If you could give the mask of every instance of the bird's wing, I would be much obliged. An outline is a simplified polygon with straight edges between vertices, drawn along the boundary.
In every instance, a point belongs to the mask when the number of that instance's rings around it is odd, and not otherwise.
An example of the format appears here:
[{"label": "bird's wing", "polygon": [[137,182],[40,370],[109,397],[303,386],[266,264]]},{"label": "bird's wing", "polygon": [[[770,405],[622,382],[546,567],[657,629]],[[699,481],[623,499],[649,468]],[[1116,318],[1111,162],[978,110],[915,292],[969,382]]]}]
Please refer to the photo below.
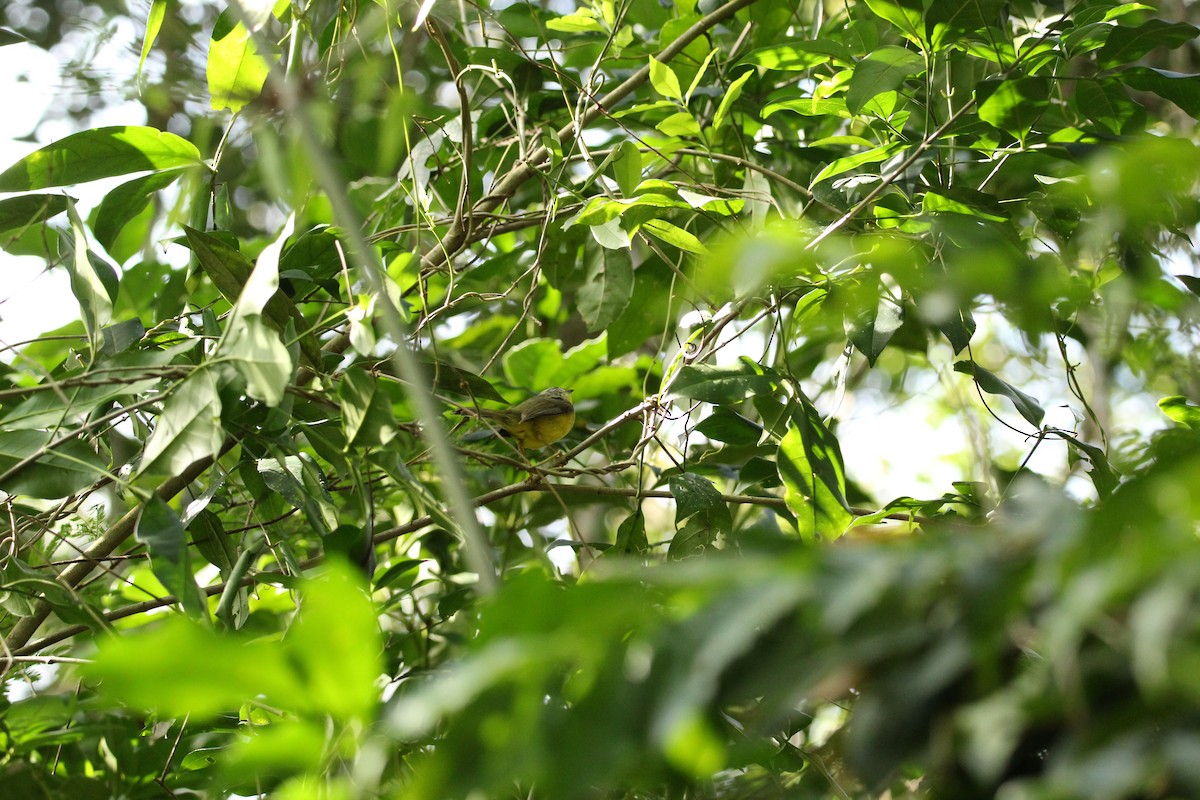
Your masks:
[{"label": "bird's wing", "polygon": [[521,416],[521,421],[528,421],[532,419],[549,416],[554,416],[571,413],[574,411],[572,403],[568,399],[550,398],[545,398],[543,403],[539,403],[539,408],[524,411]]}]

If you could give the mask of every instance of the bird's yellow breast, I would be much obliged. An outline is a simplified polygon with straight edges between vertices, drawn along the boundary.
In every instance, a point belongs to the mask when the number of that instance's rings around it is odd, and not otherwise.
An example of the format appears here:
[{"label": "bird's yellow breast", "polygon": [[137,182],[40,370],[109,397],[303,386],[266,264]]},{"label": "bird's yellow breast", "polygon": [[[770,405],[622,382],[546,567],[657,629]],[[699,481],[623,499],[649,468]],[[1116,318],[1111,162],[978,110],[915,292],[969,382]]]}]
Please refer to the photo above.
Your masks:
[{"label": "bird's yellow breast", "polygon": [[519,446],[526,449],[539,449],[560,440],[573,428],[576,414],[572,411],[548,416],[543,416],[521,421],[505,426],[518,442]]}]

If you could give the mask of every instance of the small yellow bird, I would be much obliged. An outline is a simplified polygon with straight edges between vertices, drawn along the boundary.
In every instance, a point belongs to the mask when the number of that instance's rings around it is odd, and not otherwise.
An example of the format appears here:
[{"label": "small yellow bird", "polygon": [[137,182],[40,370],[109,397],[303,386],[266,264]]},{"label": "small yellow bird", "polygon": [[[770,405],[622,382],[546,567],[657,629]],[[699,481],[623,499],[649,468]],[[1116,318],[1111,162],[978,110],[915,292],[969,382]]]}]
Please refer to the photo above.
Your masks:
[{"label": "small yellow bird", "polygon": [[457,414],[491,421],[506,435],[512,436],[521,450],[542,448],[559,440],[572,429],[575,419],[575,412],[570,395],[571,391],[554,386],[507,409],[497,410],[462,408],[456,410]]}]

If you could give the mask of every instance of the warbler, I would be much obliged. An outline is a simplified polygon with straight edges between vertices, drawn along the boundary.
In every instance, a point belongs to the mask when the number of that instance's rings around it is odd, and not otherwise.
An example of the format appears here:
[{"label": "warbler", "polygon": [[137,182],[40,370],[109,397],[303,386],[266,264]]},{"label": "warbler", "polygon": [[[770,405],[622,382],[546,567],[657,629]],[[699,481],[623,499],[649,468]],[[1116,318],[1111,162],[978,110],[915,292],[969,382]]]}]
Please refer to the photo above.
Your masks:
[{"label": "warbler", "polygon": [[503,433],[515,439],[520,450],[542,448],[559,440],[571,430],[574,424],[575,412],[570,395],[571,391],[554,386],[507,409],[499,410],[460,408],[456,413],[493,422]]}]

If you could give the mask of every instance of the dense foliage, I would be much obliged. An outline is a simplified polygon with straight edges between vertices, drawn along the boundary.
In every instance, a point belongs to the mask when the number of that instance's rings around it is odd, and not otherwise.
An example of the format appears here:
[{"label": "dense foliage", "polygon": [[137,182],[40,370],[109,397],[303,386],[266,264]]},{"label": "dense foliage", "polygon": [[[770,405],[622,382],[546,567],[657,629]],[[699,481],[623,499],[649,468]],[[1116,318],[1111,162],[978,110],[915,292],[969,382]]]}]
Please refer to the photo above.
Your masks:
[{"label": "dense foliage", "polygon": [[[122,127],[96,126],[76,107],[78,129],[0,171],[0,248],[69,273],[79,321],[5,348],[0,368],[0,483],[7,518],[0,569],[6,698],[0,701],[0,793],[13,797],[285,796],[1166,798],[1200,795],[1200,420],[1193,234],[1200,219],[1196,28],[1175,12],[1138,3],[910,0],[548,3],[236,3],[226,7],[155,0],[136,12],[144,41],[125,78],[145,112]],[[502,407],[553,385],[572,389],[577,424],[556,447],[527,451],[455,411]],[[930,451],[960,435],[959,479],[930,492],[915,480],[927,454],[897,449],[886,436],[842,454],[844,418],[899,404]],[[0,46],[67,43],[73,22],[64,5],[40,17],[16,3]],[[905,497],[878,496],[871,461],[914,476]]]}]

